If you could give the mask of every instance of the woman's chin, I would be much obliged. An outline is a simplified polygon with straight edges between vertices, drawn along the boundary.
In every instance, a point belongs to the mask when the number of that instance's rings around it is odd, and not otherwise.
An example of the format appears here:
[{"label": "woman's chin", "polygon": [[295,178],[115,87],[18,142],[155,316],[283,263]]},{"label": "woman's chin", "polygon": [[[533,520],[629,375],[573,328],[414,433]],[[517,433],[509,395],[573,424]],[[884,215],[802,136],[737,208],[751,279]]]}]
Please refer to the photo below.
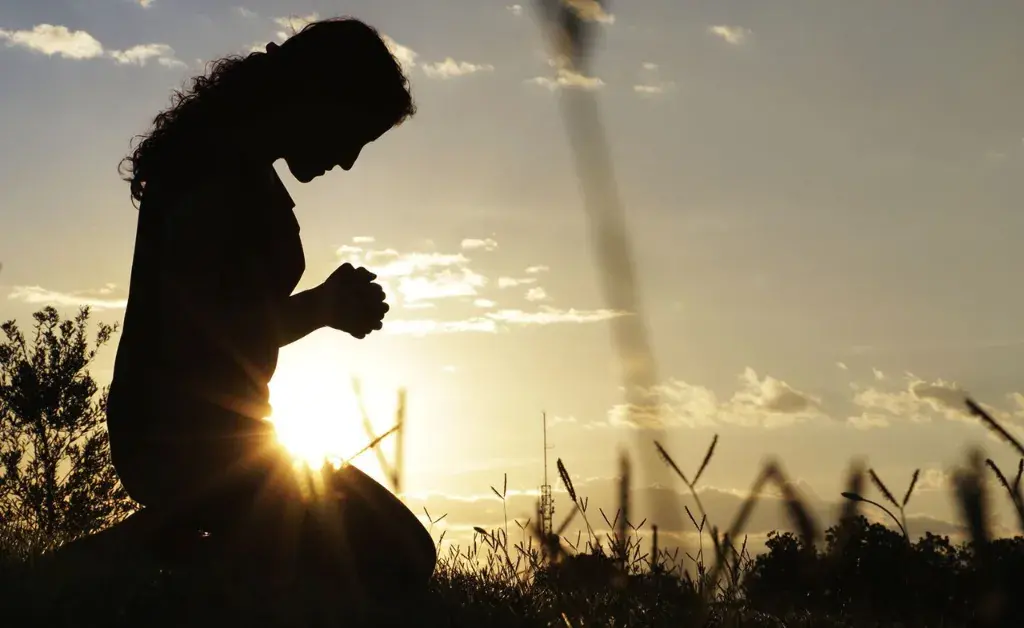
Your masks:
[{"label": "woman's chin", "polygon": [[291,169],[293,177],[301,183],[308,183],[325,173],[321,170],[302,169],[300,170]]}]

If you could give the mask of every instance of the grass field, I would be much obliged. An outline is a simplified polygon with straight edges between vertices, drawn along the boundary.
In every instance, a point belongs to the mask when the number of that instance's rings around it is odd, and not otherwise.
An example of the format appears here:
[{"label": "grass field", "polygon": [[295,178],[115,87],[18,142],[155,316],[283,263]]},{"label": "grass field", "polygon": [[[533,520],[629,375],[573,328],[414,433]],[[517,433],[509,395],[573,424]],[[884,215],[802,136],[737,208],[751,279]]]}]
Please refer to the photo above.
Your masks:
[{"label": "grass field", "polygon": [[[979,407],[967,401],[977,417],[1023,456],[1015,474],[1008,474],[975,452],[953,481],[969,541],[957,545],[932,534],[911,540],[901,520],[918,475],[900,499],[874,471],[851,470],[844,517],[822,533],[777,467],[768,464],[730,527],[721,530],[707,521],[695,487],[713,457],[717,436],[691,479],[659,444],[662,459],[678,474],[696,499],[698,512],[686,512],[703,545],[696,555],[658,547],[657,529],[628,521],[629,493],[623,490],[618,513],[599,513],[610,534],[589,533],[581,539],[544,538],[533,521],[487,530],[478,527],[469,547],[442,546],[443,534],[437,536],[440,557],[429,591],[413,599],[398,599],[383,591],[379,602],[369,603],[341,582],[310,578],[288,578],[261,569],[260,560],[209,561],[200,568],[166,571],[138,556],[90,561],[70,567],[35,557],[5,559],[0,572],[4,625],[32,626],[364,626],[748,626],[1024,626],[1024,607],[1015,595],[1024,580],[1024,537],[993,539],[988,528],[989,499],[1010,499],[1024,529],[1024,504],[1021,483],[1024,472],[1024,448]],[[761,488],[772,482],[781,490],[795,532],[771,533],[766,554],[749,555],[741,531]],[[582,518],[586,531],[593,531],[585,499],[577,494],[562,460],[558,472],[574,506],[568,519]],[[857,510],[866,506],[885,510],[893,525],[870,524]],[[861,497],[868,481],[884,496],[884,504]],[[628,464],[621,477],[628,487]]]}]

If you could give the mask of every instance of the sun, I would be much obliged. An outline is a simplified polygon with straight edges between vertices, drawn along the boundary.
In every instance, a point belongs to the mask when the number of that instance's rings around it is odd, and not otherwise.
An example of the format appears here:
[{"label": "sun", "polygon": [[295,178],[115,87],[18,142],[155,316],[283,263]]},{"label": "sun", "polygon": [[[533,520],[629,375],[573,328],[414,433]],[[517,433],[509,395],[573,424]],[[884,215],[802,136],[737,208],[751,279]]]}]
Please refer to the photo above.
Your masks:
[{"label": "sun", "polygon": [[[323,368],[307,362],[301,366],[295,365],[278,369],[270,383],[271,421],[281,445],[299,462],[318,469],[325,461],[336,465],[344,461],[349,461],[374,478],[382,481],[383,475],[373,450],[348,460],[369,444],[370,438],[364,427],[362,415],[350,378],[340,377],[336,370]],[[380,399],[363,399],[376,433],[383,433],[389,426],[381,428],[373,412],[380,404]],[[381,444],[387,452],[391,443],[387,440]]]}]

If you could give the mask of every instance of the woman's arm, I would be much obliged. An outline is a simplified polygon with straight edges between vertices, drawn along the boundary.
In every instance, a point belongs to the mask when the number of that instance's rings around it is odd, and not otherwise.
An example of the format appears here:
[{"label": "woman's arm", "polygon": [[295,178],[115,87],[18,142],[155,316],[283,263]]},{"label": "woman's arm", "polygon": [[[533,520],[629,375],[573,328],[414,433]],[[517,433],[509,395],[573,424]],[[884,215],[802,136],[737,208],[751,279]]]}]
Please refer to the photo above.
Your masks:
[{"label": "woman's arm", "polygon": [[292,295],[283,303],[276,317],[276,330],[277,346],[282,348],[325,326],[328,317],[326,313],[321,288],[318,287]]}]

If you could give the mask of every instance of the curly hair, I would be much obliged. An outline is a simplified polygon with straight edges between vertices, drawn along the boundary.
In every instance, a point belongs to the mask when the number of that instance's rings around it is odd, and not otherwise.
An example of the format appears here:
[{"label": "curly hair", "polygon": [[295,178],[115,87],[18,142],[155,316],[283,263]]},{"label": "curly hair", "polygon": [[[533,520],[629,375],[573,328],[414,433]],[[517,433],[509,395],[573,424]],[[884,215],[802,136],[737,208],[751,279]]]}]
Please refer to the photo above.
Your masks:
[{"label": "curly hair", "polygon": [[397,126],[416,112],[408,81],[399,63],[380,34],[372,27],[354,18],[329,18],[307,24],[272,53],[254,52],[247,55],[229,55],[208,63],[206,74],[191,78],[191,85],[172,91],[170,107],[156,115],[148,133],[134,138],[139,141],[119,165],[119,172],[130,187],[133,204],[140,206],[151,183],[181,178],[209,169],[227,149],[222,131],[230,125],[259,120],[274,103],[268,99],[269,87],[277,78],[291,91],[306,85],[304,95],[316,97],[331,96],[369,107],[393,119],[392,126]]}]

